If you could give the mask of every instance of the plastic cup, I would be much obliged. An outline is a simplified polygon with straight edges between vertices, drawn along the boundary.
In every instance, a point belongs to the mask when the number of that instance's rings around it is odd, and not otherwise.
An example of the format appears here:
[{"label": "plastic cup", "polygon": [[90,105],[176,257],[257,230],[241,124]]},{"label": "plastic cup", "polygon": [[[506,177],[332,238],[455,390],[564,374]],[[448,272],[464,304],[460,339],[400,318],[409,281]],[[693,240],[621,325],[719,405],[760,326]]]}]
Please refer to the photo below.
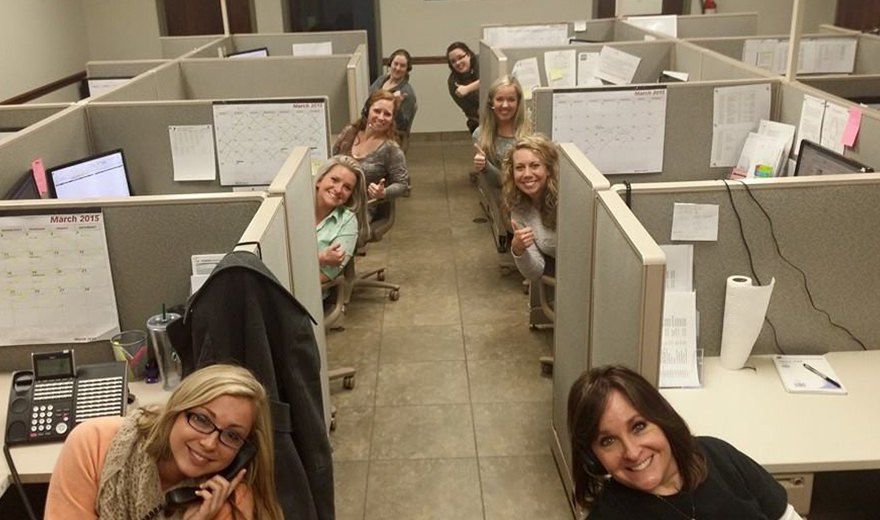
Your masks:
[{"label": "plastic cup", "polygon": [[147,333],[141,330],[128,330],[115,335],[111,339],[111,344],[115,359],[126,362],[129,370],[128,376],[130,381],[137,381],[143,379],[145,367],[149,358],[148,354]]}]

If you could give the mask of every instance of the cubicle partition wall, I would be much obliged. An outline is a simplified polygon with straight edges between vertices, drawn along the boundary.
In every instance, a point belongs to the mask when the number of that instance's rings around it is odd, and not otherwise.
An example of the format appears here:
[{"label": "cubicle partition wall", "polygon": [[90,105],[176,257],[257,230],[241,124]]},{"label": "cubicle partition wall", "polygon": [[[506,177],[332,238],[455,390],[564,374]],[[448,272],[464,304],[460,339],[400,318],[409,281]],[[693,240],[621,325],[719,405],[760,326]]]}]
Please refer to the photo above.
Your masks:
[{"label": "cubicle partition wall", "polygon": [[357,47],[356,51],[352,54],[347,66],[347,80],[349,115],[349,121],[354,122],[361,116],[362,107],[364,107],[369,96],[370,78],[369,57],[366,44],[362,44]]},{"label": "cubicle partition wall", "polygon": [[856,56],[855,74],[880,74],[880,35],[860,33],[858,37],[858,44]]},{"label": "cubicle partition wall", "polygon": [[738,13],[730,13],[683,15],[677,16],[677,38],[690,38],[736,36],[749,36],[758,34],[758,14],[754,12],[742,12]]},{"label": "cubicle partition wall", "polygon": [[70,103],[53,103],[49,104],[34,104],[12,105],[0,106],[0,142],[5,139],[11,137],[13,132],[17,132],[50,116],[70,107]]},{"label": "cubicle partition wall", "polygon": [[86,65],[87,78],[132,78],[149,71],[166,63],[168,60],[157,59],[149,60],[125,60],[103,61],[89,61]]},{"label": "cubicle partition wall", "polygon": [[[333,31],[311,32],[281,33],[237,34],[231,36],[232,47],[227,48],[227,54],[238,51],[243,51],[256,48],[267,47],[270,56],[292,56],[292,45],[299,44],[332,43],[332,54],[352,54],[357,52],[358,47],[362,45],[366,48],[367,44],[367,32],[363,30],[350,30],[348,31]],[[192,56],[196,57],[214,57],[212,56]]]},{"label": "cubicle partition wall", "polygon": [[596,193],[609,189],[610,184],[576,146],[570,143],[562,143],[559,166],[560,185],[558,209],[556,278],[565,282],[556,285],[556,312],[554,334],[553,405],[551,421],[551,447],[559,467],[569,497],[573,488],[571,473],[571,447],[567,424],[567,400],[569,389],[582,372],[590,368],[588,342],[590,327],[592,280],[591,275],[594,251],[592,242]]},{"label": "cubicle partition wall", "polygon": [[880,74],[871,74],[867,75],[846,75],[806,77],[801,77],[797,80],[802,83],[833,95],[842,98],[858,103],[864,104],[868,107],[876,110],[880,109]]},{"label": "cubicle partition wall", "polygon": [[[204,49],[208,46],[229,38],[221,34],[216,35],[201,35],[189,36],[159,37],[159,42],[163,59],[175,59]],[[215,46],[213,56],[217,56]]]}]

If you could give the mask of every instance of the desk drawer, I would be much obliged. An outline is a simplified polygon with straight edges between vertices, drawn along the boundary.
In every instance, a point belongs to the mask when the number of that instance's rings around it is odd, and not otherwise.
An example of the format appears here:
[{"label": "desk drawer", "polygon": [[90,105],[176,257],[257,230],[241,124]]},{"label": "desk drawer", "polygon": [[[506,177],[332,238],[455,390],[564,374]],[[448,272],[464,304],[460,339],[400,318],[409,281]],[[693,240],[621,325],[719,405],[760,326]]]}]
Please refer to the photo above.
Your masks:
[{"label": "desk drawer", "polygon": [[814,475],[811,473],[794,473],[790,474],[773,474],[773,476],[786,490],[788,497],[788,501],[800,515],[804,516],[809,513],[812,493]]}]

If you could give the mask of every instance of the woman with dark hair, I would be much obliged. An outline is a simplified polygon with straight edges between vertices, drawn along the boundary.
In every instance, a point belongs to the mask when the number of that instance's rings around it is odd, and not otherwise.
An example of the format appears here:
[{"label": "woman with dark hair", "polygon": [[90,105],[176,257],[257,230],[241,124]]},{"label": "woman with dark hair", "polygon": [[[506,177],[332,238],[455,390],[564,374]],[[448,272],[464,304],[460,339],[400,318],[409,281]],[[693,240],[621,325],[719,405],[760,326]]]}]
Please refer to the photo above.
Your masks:
[{"label": "woman with dark hair", "polygon": [[578,505],[590,509],[590,520],[615,519],[770,519],[800,519],[788,503],[785,490],[761,466],[729,444],[717,438],[692,436],[686,423],[656,389],[637,373],[623,366],[603,366],[585,373],[572,385],[568,401],[568,423],[572,446],[572,468],[575,488],[574,497]]},{"label": "woman with dark hair", "polygon": [[476,56],[470,48],[463,42],[457,41],[449,45],[446,51],[450,73],[447,80],[449,93],[453,100],[465,114],[469,133],[473,133],[479,125],[479,64]]},{"label": "woman with dark hair", "polygon": [[527,280],[538,280],[543,274],[554,275],[552,267],[556,252],[556,212],[558,196],[558,152],[555,144],[542,135],[536,134],[519,139],[508,152],[504,165],[502,184],[502,201],[510,214],[513,237],[511,241],[511,251],[518,269]]},{"label": "woman with dark hair", "polygon": [[363,170],[367,186],[368,199],[383,199],[409,195],[410,184],[405,155],[398,144],[394,121],[398,98],[386,90],[376,90],[369,98],[360,118],[342,130],[332,148],[333,155],[348,155],[357,160]]},{"label": "woman with dark hair", "polygon": [[418,108],[415,92],[409,81],[412,68],[411,57],[408,51],[404,49],[397,49],[389,56],[389,73],[378,78],[369,88],[369,93],[372,94],[380,89],[391,92],[398,100],[398,107],[395,114],[395,123],[401,147],[405,152],[408,148],[408,142],[412,124]]}]

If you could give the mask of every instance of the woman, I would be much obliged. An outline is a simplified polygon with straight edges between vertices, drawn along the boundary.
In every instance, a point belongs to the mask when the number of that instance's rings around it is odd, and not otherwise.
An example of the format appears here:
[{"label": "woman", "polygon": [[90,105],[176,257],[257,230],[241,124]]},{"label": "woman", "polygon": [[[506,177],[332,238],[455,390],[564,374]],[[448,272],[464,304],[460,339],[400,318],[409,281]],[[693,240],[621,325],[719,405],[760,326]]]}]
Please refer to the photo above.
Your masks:
[{"label": "woman", "polygon": [[365,237],[368,233],[360,227],[367,227],[366,208],[366,200],[364,174],[357,161],[347,156],[342,155],[331,157],[318,171],[316,181],[315,206],[315,217],[318,245],[321,283],[337,278],[355,251],[358,237],[361,231]]},{"label": "woman", "polygon": [[502,198],[505,206],[510,213],[513,236],[511,243],[511,251],[518,269],[526,279],[536,281],[544,274],[553,274],[552,263],[556,253],[556,211],[558,196],[558,152],[555,144],[542,135],[537,134],[519,139],[508,152],[504,165],[504,176],[502,184]]},{"label": "woman", "polygon": [[[186,377],[172,394],[164,408],[156,406],[140,408],[126,417],[109,417],[89,420],[76,427],[68,436],[51,477],[45,511],[45,518],[99,518],[128,519],[157,518],[164,505],[166,491],[185,486],[196,486],[199,500],[186,507],[173,517],[191,520],[243,518],[282,519],[274,486],[274,455],[271,423],[266,394],[262,386],[246,369],[229,365],[214,365],[199,370]],[[230,481],[217,474],[229,465],[247,443],[257,450],[253,460]]]},{"label": "woman", "polygon": [[572,385],[568,401],[568,422],[572,445],[572,468],[575,487],[574,498],[579,505],[590,508],[590,520],[647,518],[656,519],[795,519],[800,518],[787,503],[786,491],[761,466],[726,442],[712,437],[693,437],[684,421],[661,395],[640,375],[622,366],[603,366],[584,374]]},{"label": "woman", "polygon": [[415,92],[409,81],[412,68],[410,53],[404,49],[397,49],[389,57],[389,74],[379,77],[369,88],[369,93],[372,94],[381,89],[391,92],[399,101],[399,106],[395,115],[396,130],[403,150],[407,152],[411,126],[417,111],[417,102]]},{"label": "woman", "polygon": [[446,51],[450,73],[447,80],[450,96],[464,113],[467,119],[468,132],[472,134],[479,125],[479,64],[476,56],[473,52],[465,43],[458,41],[449,45]]},{"label": "woman", "polygon": [[410,183],[405,157],[396,140],[394,117],[396,112],[396,96],[385,90],[379,90],[370,95],[360,119],[344,128],[331,149],[334,155],[349,155],[358,161],[364,173],[367,184],[367,194],[370,199],[387,199],[410,195]]},{"label": "woman", "polygon": [[474,159],[474,167],[476,172],[484,172],[490,185],[500,188],[501,184],[500,170],[502,161],[510,147],[519,139],[529,134],[530,130],[523,105],[523,91],[518,81],[507,75],[495,81],[489,89],[480,126],[472,133],[476,152]]}]

